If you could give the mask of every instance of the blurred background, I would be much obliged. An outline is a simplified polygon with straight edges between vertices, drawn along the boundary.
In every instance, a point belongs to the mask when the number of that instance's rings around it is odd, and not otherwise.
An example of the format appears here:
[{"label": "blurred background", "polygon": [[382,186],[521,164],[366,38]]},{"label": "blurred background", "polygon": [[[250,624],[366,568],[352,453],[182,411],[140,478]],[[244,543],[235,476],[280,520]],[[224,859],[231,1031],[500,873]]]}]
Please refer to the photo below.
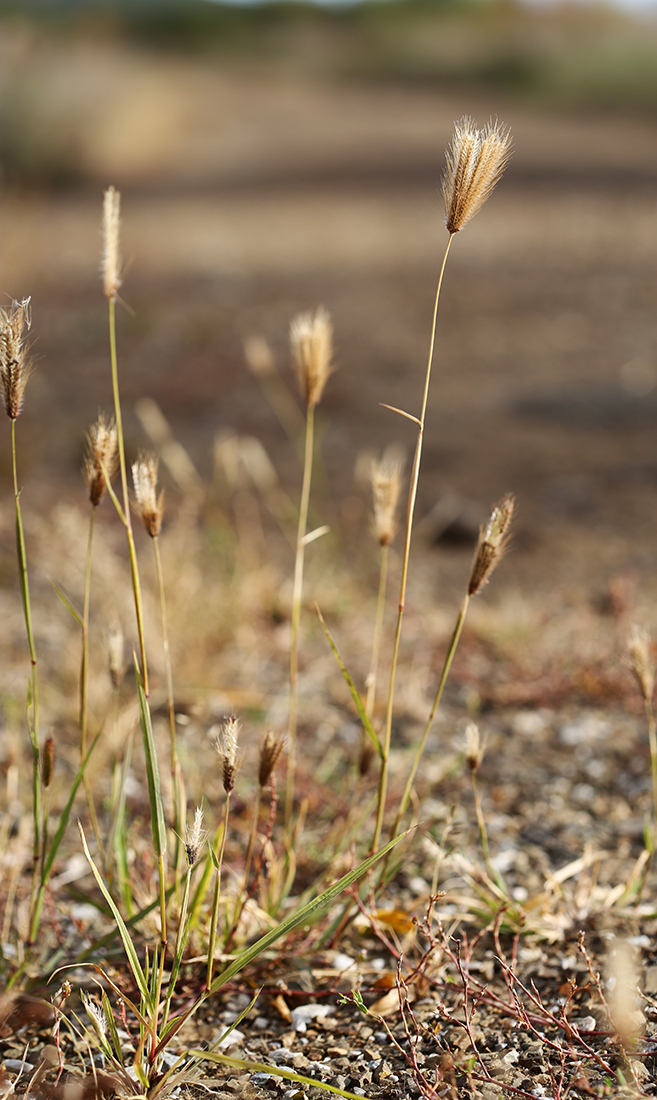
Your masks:
[{"label": "blurred background", "polygon": [[[520,500],[516,547],[506,581],[530,590],[580,584],[603,595],[614,578],[636,577],[647,592],[654,585],[657,507],[657,8],[502,0],[372,0],[347,6],[277,3],[228,6],[201,0],[4,0],[0,5],[0,290],[7,300],[32,295],[35,371],[20,424],[22,479],[42,508],[61,498],[84,501],[79,469],[85,431],[100,407],[111,409],[106,310],[98,276],[102,190],[111,183],[123,193],[124,308],[119,315],[120,368],[130,454],[147,441],[138,400],[153,398],[203,476],[209,479],[230,433],[255,437],[264,445],[286,489],[297,496],[298,458],[244,353],[245,338],[264,336],[288,381],[287,327],[294,313],[323,304],[335,319],[337,369],[320,408],[326,513],[349,545],[368,522],[362,455],[397,441],[411,454],[414,428],[379,405],[419,408],[436,278],[445,240],[439,181],[454,120],[470,113],[480,124],[497,117],[513,129],[514,160],[491,201],[453,245],[442,304],[419,509],[421,540],[462,558],[490,504],[510,489]],[[8,576],[14,577],[11,524],[2,535]],[[0,462],[5,497],[10,489],[8,433]]]}]

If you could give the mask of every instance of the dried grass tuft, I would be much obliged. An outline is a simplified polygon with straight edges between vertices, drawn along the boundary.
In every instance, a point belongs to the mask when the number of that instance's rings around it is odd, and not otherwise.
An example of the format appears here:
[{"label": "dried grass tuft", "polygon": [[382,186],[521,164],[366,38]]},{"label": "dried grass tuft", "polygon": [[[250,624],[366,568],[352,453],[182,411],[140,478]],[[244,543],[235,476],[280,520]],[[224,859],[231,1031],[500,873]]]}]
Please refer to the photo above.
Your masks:
[{"label": "dried grass tuft", "polygon": [[89,430],[87,437],[87,448],[84,459],[83,473],[91,503],[96,506],[101,502],[107,486],[105,472],[111,481],[117,467],[118,455],[117,447],[118,443],[116,426],[113,419],[107,420],[105,416],[101,411],[96,422]]},{"label": "dried grass tuft", "polygon": [[372,467],[371,480],[373,498],[374,520],[374,530],[375,536],[381,546],[389,546],[394,539],[397,529],[397,509],[401,485],[402,463],[398,460],[384,458],[379,462],[374,462]]},{"label": "dried grass tuft", "polygon": [[31,298],[18,302],[14,301],[9,309],[0,309],[0,385],[2,392],[2,398],[7,415],[13,422],[17,419],[22,410],[25,389],[31,373],[31,363],[28,357],[29,348],[26,343],[25,335],[31,324],[30,304]]},{"label": "dried grass tuft", "polygon": [[332,371],[331,361],[333,352],[332,340],[333,336],[333,326],[328,313],[320,305],[314,316],[309,312],[297,315],[290,324],[290,336],[292,357],[302,395],[309,409],[315,408],[321,399],[325,385]]},{"label": "dried grass tuft", "polygon": [[112,301],[116,299],[121,283],[121,265],[119,235],[120,225],[120,193],[110,186],[104,193],[102,230],[103,236],[103,250],[101,266],[103,281],[103,291],[108,300]]},{"label": "dried grass tuft", "polygon": [[474,558],[468,588],[468,596],[476,595],[488,581],[493,571],[503,556],[508,544],[508,534],[515,507],[515,498],[508,493],[494,509],[487,524],[480,531],[479,541]]},{"label": "dried grass tuft", "polygon": [[159,536],[162,524],[164,493],[163,489],[158,496],[157,489],[158,461],[156,456],[144,454],[132,465],[133,485],[139,513],[145,528],[150,537],[154,539]]}]

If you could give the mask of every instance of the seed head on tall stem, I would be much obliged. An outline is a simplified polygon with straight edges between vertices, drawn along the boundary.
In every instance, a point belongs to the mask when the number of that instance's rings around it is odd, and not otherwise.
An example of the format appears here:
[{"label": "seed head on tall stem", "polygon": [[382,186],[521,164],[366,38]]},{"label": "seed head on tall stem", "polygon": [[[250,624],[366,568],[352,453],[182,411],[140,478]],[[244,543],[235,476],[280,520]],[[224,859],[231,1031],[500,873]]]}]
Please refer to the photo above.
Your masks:
[{"label": "seed head on tall stem", "polygon": [[108,420],[101,411],[97,420],[91,427],[87,435],[87,447],[84,459],[83,473],[91,503],[94,507],[100,504],[106,489],[106,481],[105,472],[111,480],[116,470],[118,458],[117,451],[117,433],[115,423],[113,419]]},{"label": "seed head on tall stem", "polygon": [[133,484],[138,510],[145,529],[151,538],[157,539],[161,531],[163,512],[164,490],[157,492],[158,461],[154,455],[143,455],[132,465]]},{"label": "seed head on tall stem", "polygon": [[410,417],[419,427],[409,489],[398,615],[393,646],[377,804],[377,811],[371,851],[378,846],[382,828],[387,790],[395,685],[407,584],[414,515],[419,479],[424,432],[434,352],[438,310],[443,279],[451,244],[455,236],[481,208],[499,180],[510,155],[511,141],[509,131],[502,125],[490,123],[479,132],[470,118],[465,118],[456,124],[453,140],[446,153],[446,167],[443,178],[443,191],[446,227],[449,235],[440,270],[434,304],[429,350],[420,415]]},{"label": "seed head on tall stem", "polygon": [[103,291],[109,301],[115,300],[121,285],[120,228],[120,193],[111,185],[104,193],[102,234],[103,238],[103,249],[101,265],[103,281]]},{"label": "seed head on tall stem", "polygon": [[320,306],[314,316],[310,313],[299,314],[291,323],[290,336],[292,358],[300,389],[306,405],[306,421],[303,477],[297,535],[291,618],[290,666],[289,744],[285,807],[285,824],[289,834],[292,818],[296,764],[296,742],[298,699],[298,654],[305,550],[314,447],[314,412],[331,372],[333,326],[327,312]]},{"label": "seed head on tall stem", "polygon": [[22,411],[25,389],[32,369],[26,337],[31,323],[30,306],[31,298],[18,302],[13,302],[10,308],[0,310],[0,385],[3,403],[8,417],[14,422]]}]

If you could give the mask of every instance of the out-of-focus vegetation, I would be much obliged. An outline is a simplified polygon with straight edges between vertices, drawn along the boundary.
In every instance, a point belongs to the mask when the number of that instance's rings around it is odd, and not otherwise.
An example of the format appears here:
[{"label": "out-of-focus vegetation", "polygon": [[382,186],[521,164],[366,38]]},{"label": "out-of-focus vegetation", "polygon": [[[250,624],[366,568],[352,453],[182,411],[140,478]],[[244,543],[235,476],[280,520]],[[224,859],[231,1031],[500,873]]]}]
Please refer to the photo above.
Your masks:
[{"label": "out-of-focus vegetation", "polygon": [[65,185],[90,175],[80,151],[85,116],[94,108],[94,79],[85,84],[83,72],[67,81],[68,64],[61,65],[63,52],[74,53],[78,67],[84,46],[185,54],[202,58],[204,64],[279,71],[303,77],[421,84],[438,89],[465,88],[494,92],[496,103],[516,99],[541,107],[651,114],[657,110],[657,15],[628,15],[609,6],[567,4],[533,7],[506,0],[376,0],[331,10],[302,2],[282,2],[242,7],[197,0],[74,0],[60,4],[47,0],[0,0],[0,162],[5,183]]}]

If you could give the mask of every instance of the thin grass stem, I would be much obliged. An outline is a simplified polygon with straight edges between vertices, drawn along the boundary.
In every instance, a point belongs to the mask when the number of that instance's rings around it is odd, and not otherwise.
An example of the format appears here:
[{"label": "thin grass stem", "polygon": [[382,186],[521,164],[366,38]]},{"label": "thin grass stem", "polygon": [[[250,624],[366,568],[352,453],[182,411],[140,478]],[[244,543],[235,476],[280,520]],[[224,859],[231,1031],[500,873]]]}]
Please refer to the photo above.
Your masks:
[{"label": "thin grass stem", "polygon": [[472,777],[473,794],[478,827],[484,860],[487,868],[494,878],[497,878],[495,869],[491,867],[490,856],[487,832],[477,780],[477,772],[474,768],[471,773]]},{"label": "thin grass stem", "polygon": [[372,853],[378,848],[383,824],[387,791],[395,684],[406,595],[413,523],[419,477],[425,422],[434,352],[438,310],[443,279],[453,235],[450,233],[445,251],[440,271],[435,298],[432,321],[430,344],[418,430],[418,434],[410,482],[401,575],[399,605],[394,641],[389,683],[382,762],[380,772],[376,821],[371,846]]},{"label": "thin grass stem", "polygon": [[290,832],[293,810],[295,783],[298,704],[298,657],[305,549],[305,538],[307,526],[313,459],[314,435],[314,406],[307,407],[304,467],[298,526],[291,619],[289,732],[285,806],[285,822],[286,832]]},{"label": "thin grass stem", "polygon": [[379,581],[375,626],[373,638],[370,670],[367,681],[368,688],[365,708],[367,716],[371,718],[374,710],[376,691],[381,640],[386,598],[388,564],[389,554],[389,545],[385,544],[381,546]]},{"label": "thin grass stem", "polygon": [[[140,650],[140,656],[144,693],[148,699],[149,691],[148,670],[146,656],[141,590],[131,517],[121,408],[119,390],[116,336],[115,301],[113,297],[109,299],[109,331],[112,383],[115,411],[120,471],[123,499],[123,518],[128,544],[135,609]],[[110,479],[105,477],[109,488]]]},{"label": "thin grass stem", "polygon": [[655,832],[657,832],[657,737],[655,715],[651,699],[646,697],[645,702],[645,709],[648,727],[649,743],[651,762],[652,795],[653,807],[653,845],[655,838]]},{"label": "thin grass stem", "polygon": [[183,834],[184,824],[183,820],[184,806],[182,799],[182,776],[177,752],[174,696],[172,668],[168,634],[168,621],[162,563],[158,537],[153,537],[153,542],[156,565],[161,617],[161,623],[167,687],[167,709],[169,725],[172,785],[173,789],[175,842],[174,867],[178,869],[181,845],[180,838]]},{"label": "thin grass stem", "polygon": [[228,826],[230,798],[230,792],[226,792],[224,824],[219,852],[217,856],[217,863],[215,869],[215,884],[212,907],[210,930],[208,943],[207,972],[205,995],[209,995],[212,984],[212,979],[214,964],[214,957],[216,945],[221,883],[221,873],[226,841]]}]

